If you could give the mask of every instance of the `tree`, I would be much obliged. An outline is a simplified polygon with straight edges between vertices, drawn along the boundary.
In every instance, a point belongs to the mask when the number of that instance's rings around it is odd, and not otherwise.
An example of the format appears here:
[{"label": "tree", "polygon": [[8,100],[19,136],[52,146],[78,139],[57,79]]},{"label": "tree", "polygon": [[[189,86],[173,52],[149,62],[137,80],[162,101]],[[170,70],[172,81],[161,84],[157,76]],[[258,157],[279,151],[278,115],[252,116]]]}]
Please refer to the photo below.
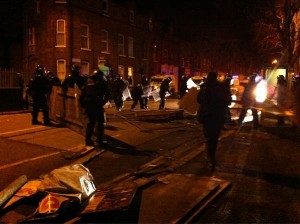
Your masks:
[{"label": "tree", "polygon": [[300,54],[300,0],[268,0],[263,2],[264,5],[260,4],[260,8],[263,16],[257,17],[260,18],[255,24],[256,32],[257,33],[256,40],[259,45],[264,52],[269,54],[273,54],[280,53],[280,59],[279,63],[286,66],[290,68],[299,60]]}]

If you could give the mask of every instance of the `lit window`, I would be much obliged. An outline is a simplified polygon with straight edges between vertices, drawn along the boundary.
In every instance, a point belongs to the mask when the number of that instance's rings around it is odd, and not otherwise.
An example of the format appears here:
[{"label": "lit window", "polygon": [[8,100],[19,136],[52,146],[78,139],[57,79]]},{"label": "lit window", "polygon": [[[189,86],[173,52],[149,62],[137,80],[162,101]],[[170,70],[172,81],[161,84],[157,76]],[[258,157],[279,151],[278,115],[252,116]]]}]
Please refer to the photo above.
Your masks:
[{"label": "lit window", "polygon": [[132,86],[133,82],[133,67],[128,67],[128,76],[127,80],[128,80],[130,86]]},{"label": "lit window", "polygon": [[89,62],[87,61],[82,61],[81,64],[81,73],[84,74],[89,74]]},{"label": "lit window", "polygon": [[84,49],[89,49],[89,26],[84,24],[82,24],[81,27],[81,48]]},{"label": "lit window", "polygon": [[102,30],[101,33],[101,52],[104,53],[108,53],[108,32],[106,30]]},{"label": "lit window", "polygon": [[128,37],[128,56],[130,57],[134,57],[134,39],[132,37]]},{"label": "lit window", "polygon": [[66,76],[66,60],[62,59],[58,59],[57,62],[57,76],[60,80],[64,80]]},{"label": "lit window", "polygon": [[61,47],[66,47],[66,42],[65,25],[65,20],[63,20],[59,19],[58,21],[57,19],[57,27],[56,42],[56,46]]},{"label": "lit window", "polygon": [[134,15],[134,10],[130,10],[129,13],[129,20],[130,24],[134,24],[134,17],[135,13]]},{"label": "lit window", "polygon": [[102,12],[104,13],[108,13],[108,0],[102,0]]},{"label": "lit window", "polygon": [[124,56],[124,35],[120,34],[118,34],[118,55],[123,56]]}]

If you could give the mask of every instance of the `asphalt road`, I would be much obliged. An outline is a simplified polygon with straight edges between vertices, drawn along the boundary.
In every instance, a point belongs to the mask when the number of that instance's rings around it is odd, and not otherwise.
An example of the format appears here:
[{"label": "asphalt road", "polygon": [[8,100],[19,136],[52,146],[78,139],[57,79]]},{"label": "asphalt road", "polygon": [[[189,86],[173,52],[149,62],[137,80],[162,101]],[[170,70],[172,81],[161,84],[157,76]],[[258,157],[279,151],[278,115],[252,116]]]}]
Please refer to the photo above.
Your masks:
[{"label": "asphalt road", "polygon": [[[207,167],[205,153],[201,153],[181,167],[178,168],[173,172],[203,176],[214,176],[231,182],[231,188],[222,194],[194,219],[194,223],[300,223],[300,144],[298,136],[299,130],[293,130],[289,123],[281,127],[277,127],[274,120],[266,119],[261,129],[255,130],[251,128],[251,123],[245,123],[242,128],[232,127],[222,132],[217,153],[218,164],[215,172],[211,174]],[[179,147],[188,148],[192,150],[203,147],[203,139],[200,127],[191,116],[187,116],[182,120],[170,120],[162,122],[142,122],[128,117],[130,113],[125,107],[121,117],[115,117],[108,121],[106,133],[112,139],[106,151],[86,164],[93,175],[96,185],[109,181],[125,173],[136,171],[142,165],[156,158],[160,155],[172,155],[172,150]],[[32,126],[30,113],[0,115],[0,189],[4,188],[12,181],[22,174],[26,174],[29,179],[33,179],[54,169],[72,163],[64,157],[77,150],[84,141],[83,136],[66,128],[56,127]],[[167,107],[176,108],[176,100],[168,102]],[[109,112],[115,114],[114,108],[109,108]],[[2,217],[0,222],[5,222],[5,217]],[[153,108],[159,107],[154,102]],[[121,118],[126,116],[126,120]]]}]

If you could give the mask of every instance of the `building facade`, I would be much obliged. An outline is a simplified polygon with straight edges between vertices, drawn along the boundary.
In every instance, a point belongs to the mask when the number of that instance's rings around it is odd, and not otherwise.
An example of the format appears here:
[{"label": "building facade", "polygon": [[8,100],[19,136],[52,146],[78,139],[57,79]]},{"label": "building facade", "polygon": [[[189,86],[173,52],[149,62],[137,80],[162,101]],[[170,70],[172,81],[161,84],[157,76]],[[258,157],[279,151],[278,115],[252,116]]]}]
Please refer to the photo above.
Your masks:
[{"label": "building facade", "polygon": [[99,67],[105,66],[109,68],[112,75],[120,75],[125,79],[130,79],[133,84],[138,82],[143,75],[149,77],[156,74],[173,74],[177,77],[182,73],[191,74],[193,70],[191,60],[196,57],[191,44],[177,38],[172,34],[171,29],[165,30],[163,24],[156,20],[155,16],[149,12],[140,13],[138,8],[134,1],[101,0],[28,0],[23,3],[24,14],[22,65],[25,70],[33,72],[36,65],[44,65],[46,69],[55,73],[62,81],[70,72],[71,66],[75,64],[80,65],[82,74],[89,74]]}]

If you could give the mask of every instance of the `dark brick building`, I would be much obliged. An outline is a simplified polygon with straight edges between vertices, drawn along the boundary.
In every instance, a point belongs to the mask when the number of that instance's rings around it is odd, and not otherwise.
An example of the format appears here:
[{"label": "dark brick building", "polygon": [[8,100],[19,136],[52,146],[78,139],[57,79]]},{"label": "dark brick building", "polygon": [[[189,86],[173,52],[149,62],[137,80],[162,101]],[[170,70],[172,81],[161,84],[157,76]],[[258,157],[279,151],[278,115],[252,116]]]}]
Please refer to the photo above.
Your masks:
[{"label": "dark brick building", "polygon": [[193,53],[190,43],[179,39],[173,35],[172,28],[164,26],[150,10],[140,10],[134,0],[126,0],[122,1],[114,0],[25,0],[23,4],[23,39],[22,66],[24,70],[33,72],[36,65],[41,64],[58,75],[61,80],[69,73],[72,64],[80,65],[83,73],[90,73],[99,66],[108,66],[116,74],[120,74],[126,79],[131,78],[135,84],[143,74],[149,76],[161,73],[168,74],[173,73],[178,77],[178,72],[189,73],[193,70],[191,60],[197,58],[195,48]]}]

